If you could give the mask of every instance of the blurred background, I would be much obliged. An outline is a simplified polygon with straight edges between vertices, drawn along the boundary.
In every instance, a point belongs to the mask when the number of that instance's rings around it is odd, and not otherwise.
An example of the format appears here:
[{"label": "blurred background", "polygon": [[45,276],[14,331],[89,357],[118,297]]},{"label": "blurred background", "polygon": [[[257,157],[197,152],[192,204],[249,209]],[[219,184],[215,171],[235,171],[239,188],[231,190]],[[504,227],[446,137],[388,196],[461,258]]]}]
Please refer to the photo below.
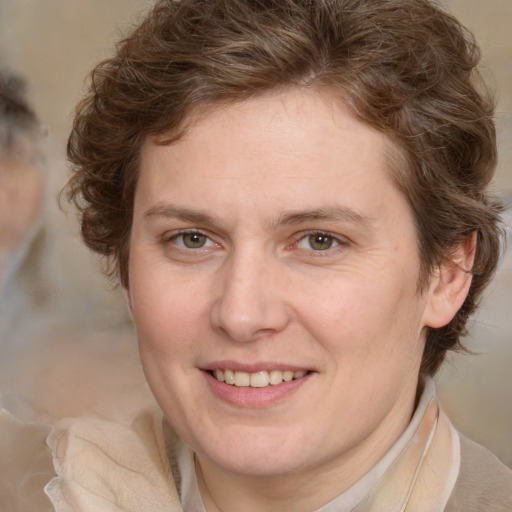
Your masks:
[{"label": "blurred background", "polygon": [[[40,220],[30,248],[20,260],[17,274],[6,284],[0,304],[0,333],[0,400],[21,417],[51,420],[57,417],[93,411],[111,417],[123,417],[129,411],[151,402],[137,360],[134,337],[121,295],[100,273],[101,263],[82,246],[73,213],[59,209],[57,196],[66,179],[65,146],[75,105],[82,95],[84,79],[95,64],[110,53],[114,43],[153,2],[142,0],[0,0],[0,67],[24,77],[28,85],[28,98],[45,129],[44,202]],[[496,278],[490,287],[465,342],[474,355],[456,355],[449,358],[437,378],[443,404],[458,429],[493,451],[504,462],[512,468],[512,248],[505,252]],[[483,49],[483,74],[496,92],[500,161],[494,189],[512,203],[512,0],[446,0],[445,4],[476,36]],[[512,225],[512,218],[509,213],[505,222]]]}]

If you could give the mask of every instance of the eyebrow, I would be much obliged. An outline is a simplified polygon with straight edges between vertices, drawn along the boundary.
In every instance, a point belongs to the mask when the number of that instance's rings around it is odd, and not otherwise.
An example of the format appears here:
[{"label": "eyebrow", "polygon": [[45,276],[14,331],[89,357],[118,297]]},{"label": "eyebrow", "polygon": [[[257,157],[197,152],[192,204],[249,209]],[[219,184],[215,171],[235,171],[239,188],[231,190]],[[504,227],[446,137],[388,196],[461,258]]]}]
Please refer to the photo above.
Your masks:
[{"label": "eyebrow", "polygon": [[168,204],[156,204],[147,210],[144,214],[144,219],[148,220],[152,217],[176,218],[181,220],[212,225],[216,224],[216,218],[205,212],[200,210],[194,210],[183,207],[180,207]]},{"label": "eyebrow", "polygon": [[[330,206],[309,210],[295,210],[282,213],[276,221],[270,221],[274,226],[287,225],[296,225],[307,222],[320,220],[349,223],[358,225],[365,226],[373,222],[373,218],[348,207],[334,206]],[[211,226],[219,224],[220,220],[216,217],[201,210],[192,209],[168,204],[156,204],[147,210],[144,214],[146,221],[152,217],[176,218],[182,220]]]},{"label": "eyebrow", "polygon": [[281,225],[295,225],[310,221],[320,220],[325,221],[330,221],[350,223],[363,226],[371,223],[374,219],[369,216],[350,208],[338,206],[329,206],[317,209],[300,211],[292,211],[283,213],[279,218],[276,224]]}]

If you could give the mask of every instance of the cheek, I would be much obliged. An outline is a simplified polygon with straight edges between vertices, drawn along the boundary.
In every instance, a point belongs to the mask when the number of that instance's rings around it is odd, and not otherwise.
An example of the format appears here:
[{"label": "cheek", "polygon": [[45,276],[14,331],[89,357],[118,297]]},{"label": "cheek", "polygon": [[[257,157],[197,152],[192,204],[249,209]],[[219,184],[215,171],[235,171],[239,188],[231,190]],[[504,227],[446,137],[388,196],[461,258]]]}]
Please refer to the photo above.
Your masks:
[{"label": "cheek", "polygon": [[18,175],[11,172],[0,181],[1,196],[0,201],[0,242],[3,247],[16,247],[22,244],[25,239],[30,233],[32,228],[38,219],[42,208],[43,192],[42,176],[39,169],[28,168],[27,170],[21,169]]},{"label": "cheek", "polygon": [[309,294],[307,299],[301,306],[303,322],[318,341],[337,358],[342,358],[350,364],[354,364],[358,361],[379,361],[382,365],[386,362],[404,358],[404,351],[417,351],[416,344],[421,331],[420,323],[422,307],[422,301],[416,295],[408,281],[414,282],[414,278],[402,280],[380,274],[379,279],[355,278],[333,281],[321,293]]},{"label": "cheek", "polygon": [[192,280],[170,279],[165,277],[165,272],[158,272],[158,265],[147,264],[146,268],[153,268],[152,272],[138,272],[136,259],[131,266],[130,274],[132,315],[136,326],[141,350],[164,355],[171,352],[176,353],[183,351],[191,347],[191,340],[198,339],[196,335],[207,317],[207,309],[204,303],[206,295],[205,290],[199,290]]},{"label": "cheek", "polygon": [[193,314],[193,301],[187,300],[187,295],[180,297],[176,289],[163,286],[149,279],[140,281],[132,280],[134,288],[132,295],[132,315],[136,328],[140,359],[145,376],[157,400],[171,400],[176,395],[170,390],[179,390],[183,381],[184,371],[193,366],[192,362],[194,357],[194,340],[200,337],[196,334],[197,320],[197,315]]}]

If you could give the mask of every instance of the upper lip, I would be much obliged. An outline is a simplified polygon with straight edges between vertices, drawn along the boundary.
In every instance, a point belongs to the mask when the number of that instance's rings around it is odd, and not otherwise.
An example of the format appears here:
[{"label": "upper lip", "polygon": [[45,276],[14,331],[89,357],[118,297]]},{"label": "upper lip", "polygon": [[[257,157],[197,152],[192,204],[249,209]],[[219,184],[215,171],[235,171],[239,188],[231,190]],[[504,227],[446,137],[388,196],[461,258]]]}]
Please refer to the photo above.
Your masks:
[{"label": "upper lip", "polygon": [[301,371],[312,371],[313,368],[302,365],[284,363],[274,362],[253,362],[249,363],[226,360],[215,361],[202,366],[202,370],[211,371],[218,369],[225,370],[240,371],[250,373],[255,373],[261,371],[270,371],[275,370],[288,371],[292,371],[296,372]]}]

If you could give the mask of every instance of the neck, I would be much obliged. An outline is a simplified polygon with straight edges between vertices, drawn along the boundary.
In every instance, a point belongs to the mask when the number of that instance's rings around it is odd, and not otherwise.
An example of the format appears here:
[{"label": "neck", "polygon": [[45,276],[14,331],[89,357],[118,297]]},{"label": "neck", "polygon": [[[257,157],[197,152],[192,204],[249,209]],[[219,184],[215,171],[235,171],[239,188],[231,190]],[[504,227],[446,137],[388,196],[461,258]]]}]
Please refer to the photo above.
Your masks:
[{"label": "neck", "polygon": [[23,255],[20,251],[13,252],[0,247],[0,344],[4,342],[7,331],[10,327],[9,323],[11,319],[13,302],[13,298],[12,294],[15,293],[12,281]]}]

